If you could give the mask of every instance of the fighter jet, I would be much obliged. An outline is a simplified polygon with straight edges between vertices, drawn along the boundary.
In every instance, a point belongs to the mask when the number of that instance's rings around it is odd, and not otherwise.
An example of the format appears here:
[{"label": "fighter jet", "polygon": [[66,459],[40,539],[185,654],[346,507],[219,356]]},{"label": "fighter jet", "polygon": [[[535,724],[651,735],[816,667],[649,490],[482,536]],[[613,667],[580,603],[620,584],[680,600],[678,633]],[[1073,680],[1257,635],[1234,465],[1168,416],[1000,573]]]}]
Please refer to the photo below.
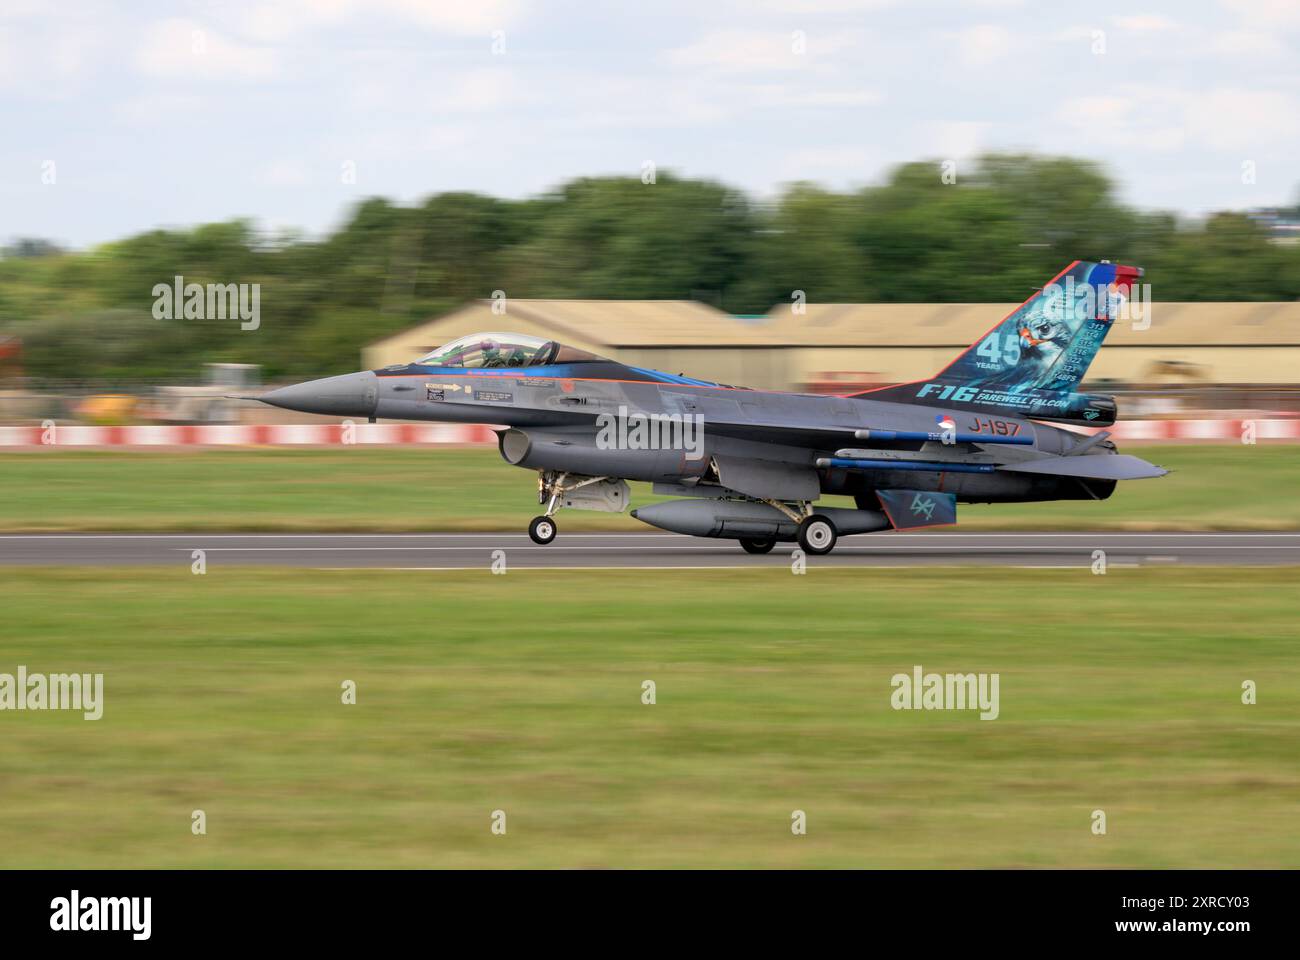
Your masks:
[{"label": "fighter jet", "polygon": [[[1143,271],[1114,263],[1075,261],[932,378],[845,395],[761,391],[635,367],[539,337],[488,332],[459,338],[410,363],[305,382],[272,391],[255,399],[290,410],[344,417],[490,424],[496,428],[500,454],[507,463],[538,472],[538,501],[546,509],[530,523],[528,534],[538,545],[557,537],[556,512],[563,508],[621,511],[629,507],[629,480],[650,482],[655,493],[677,497],[631,510],[632,517],[658,528],[689,535],[737,540],[748,553],[765,554],[778,542],[795,541],[810,556],[831,553],[841,535],[955,524],[958,503],[998,503],[1109,498],[1118,481],[1162,476],[1166,470],[1118,451],[1106,431],[1087,434],[1051,424],[1106,427],[1117,419],[1115,398],[1078,392],[1079,384]],[[825,497],[851,498],[852,506],[823,506]]]}]

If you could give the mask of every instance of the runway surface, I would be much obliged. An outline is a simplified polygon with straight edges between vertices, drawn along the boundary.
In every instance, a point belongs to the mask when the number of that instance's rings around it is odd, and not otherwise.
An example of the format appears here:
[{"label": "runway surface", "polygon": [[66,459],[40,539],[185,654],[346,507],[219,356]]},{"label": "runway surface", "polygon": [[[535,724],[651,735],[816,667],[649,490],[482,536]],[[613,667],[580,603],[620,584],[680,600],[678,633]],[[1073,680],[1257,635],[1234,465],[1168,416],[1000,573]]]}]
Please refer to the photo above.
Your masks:
[{"label": "runway surface", "polygon": [[[0,565],[191,565],[193,550],[204,550],[208,569],[224,564],[290,566],[323,569],[376,568],[445,570],[452,569],[488,569],[500,550],[510,568],[591,569],[632,568],[693,568],[789,566],[793,544],[779,544],[769,556],[746,555],[735,541],[691,538],[669,534],[562,533],[552,544],[537,547],[522,533],[340,534],[61,534],[0,536]],[[1107,565],[1259,565],[1300,564],[1300,533],[890,533],[843,538],[832,555],[806,558],[810,566],[893,567],[947,565],[1090,567],[1096,550],[1105,551]]]}]

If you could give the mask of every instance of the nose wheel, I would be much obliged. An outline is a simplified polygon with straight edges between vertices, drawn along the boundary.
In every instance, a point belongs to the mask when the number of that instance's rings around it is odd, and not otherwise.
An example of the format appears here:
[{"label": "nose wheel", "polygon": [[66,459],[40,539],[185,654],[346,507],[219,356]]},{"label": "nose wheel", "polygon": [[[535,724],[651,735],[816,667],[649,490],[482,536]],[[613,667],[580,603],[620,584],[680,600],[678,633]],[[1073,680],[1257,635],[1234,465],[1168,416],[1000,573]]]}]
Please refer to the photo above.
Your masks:
[{"label": "nose wheel", "polygon": [[554,540],[558,531],[554,519],[548,516],[543,515],[534,518],[530,523],[528,530],[529,537],[536,543],[540,545],[546,545]]}]

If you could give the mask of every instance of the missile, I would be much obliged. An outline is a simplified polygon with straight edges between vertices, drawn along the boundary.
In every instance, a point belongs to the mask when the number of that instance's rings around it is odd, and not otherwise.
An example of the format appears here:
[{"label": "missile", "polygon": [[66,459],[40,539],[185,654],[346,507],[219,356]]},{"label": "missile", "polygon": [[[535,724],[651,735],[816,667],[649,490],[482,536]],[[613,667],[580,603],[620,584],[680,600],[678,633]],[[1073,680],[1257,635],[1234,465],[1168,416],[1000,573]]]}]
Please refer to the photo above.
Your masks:
[{"label": "missile", "polygon": [[877,449],[843,448],[835,451],[833,456],[838,459],[875,460],[887,460],[891,462],[951,462],[956,463],[973,462],[965,459],[941,460],[930,459],[926,460],[909,456],[905,457],[893,456],[894,451],[886,451]]},{"label": "missile", "polygon": [[[762,502],[743,500],[701,499],[670,500],[634,509],[630,515],[650,525],[672,532],[695,536],[736,539],[747,538],[792,541],[796,538],[797,526],[796,522],[776,508]],[[881,511],[838,508],[817,508],[816,512],[829,518],[841,535],[871,532],[890,528],[888,518]]]},{"label": "missile", "polygon": [[[869,429],[855,430],[855,438],[864,440],[944,442],[943,432],[904,431],[892,431]],[[1018,436],[1000,436],[966,433],[948,434],[950,443],[1010,444],[1008,445],[1033,445],[1035,439],[1030,435]]]},{"label": "missile", "polygon": [[847,469],[921,471],[956,473],[993,473],[998,467],[993,464],[985,464],[887,459],[864,459],[834,457],[830,458],[817,458],[816,465],[821,468],[834,467]]}]

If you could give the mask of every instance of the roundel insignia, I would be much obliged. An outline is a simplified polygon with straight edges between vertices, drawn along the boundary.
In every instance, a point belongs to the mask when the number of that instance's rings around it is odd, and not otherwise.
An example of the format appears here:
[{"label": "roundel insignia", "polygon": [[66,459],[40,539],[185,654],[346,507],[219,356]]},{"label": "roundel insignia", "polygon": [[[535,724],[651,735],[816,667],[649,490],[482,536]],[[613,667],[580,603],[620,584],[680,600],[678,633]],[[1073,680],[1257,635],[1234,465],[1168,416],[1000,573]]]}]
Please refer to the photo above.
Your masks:
[{"label": "roundel insignia", "polygon": [[572,380],[568,379],[562,379],[560,382],[560,387],[563,392],[570,393],[574,391],[574,384]]}]

